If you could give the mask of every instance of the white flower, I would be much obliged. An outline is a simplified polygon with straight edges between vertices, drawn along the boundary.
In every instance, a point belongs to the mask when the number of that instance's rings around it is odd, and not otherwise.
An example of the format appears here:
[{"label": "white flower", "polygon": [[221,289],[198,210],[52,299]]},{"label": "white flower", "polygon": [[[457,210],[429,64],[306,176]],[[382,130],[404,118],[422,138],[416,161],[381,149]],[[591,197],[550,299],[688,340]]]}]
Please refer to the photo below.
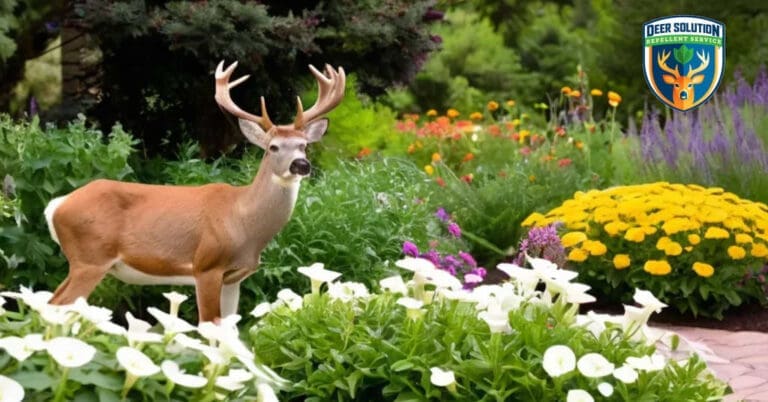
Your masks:
[{"label": "white flower", "polygon": [[569,391],[567,395],[566,402],[594,402],[594,398],[586,391],[581,389],[574,389]]},{"label": "white flower", "polygon": [[170,301],[170,315],[176,317],[178,316],[178,312],[180,304],[187,300],[188,296],[173,291],[171,292],[167,292],[162,294]]},{"label": "white flower", "polygon": [[395,262],[395,265],[399,267],[413,272],[416,274],[423,272],[429,272],[437,269],[431,261],[421,258],[407,257],[404,258]]},{"label": "white flower", "polygon": [[576,357],[571,348],[565,345],[555,345],[548,348],[545,352],[543,358],[543,367],[550,377],[558,377],[571,371],[576,367]]},{"label": "white flower", "polygon": [[667,307],[667,305],[656,298],[650,291],[638,289],[635,289],[635,292],[633,296],[634,301],[641,305],[645,308],[653,311],[659,314],[663,308]]},{"label": "white flower", "polygon": [[409,297],[402,297],[397,300],[397,304],[406,307],[407,311],[406,315],[411,319],[417,319],[421,316],[422,312],[421,308],[424,304],[423,301],[419,300]]},{"label": "white flower", "polygon": [[22,286],[19,292],[1,292],[0,296],[3,296],[21,300],[33,309],[37,311],[41,310],[45,306],[47,306],[49,301],[53,295],[53,293],[46,291],[42,291],[34,292],[32,289]]},{"label": "white flower", "polygon": [[635,382],[638,377],[638,373],[633,368],[626,364],[614,370],[613,377],[626,384],[631,384]]},{"label": "white flower", "polygon": [[645,355],[640,358],[632,357],[628,357],[626,360],[626,364],[630,367],[636,370],[646,371],[650,372],[653,371],[657,371],[663,369],[666,365],[666,358],[658,353],[656,353],[651,356]]},{"label": "white flower", "polygon": [[527,257],[527,260],[532,267],[535,273],[544,281],[551,280],[570,281],[578,276],[578,272],[561,269],[551,261],[541,258]]},{"label": "white flower", "polygon": [[580,314],[576,316],[576,325],[584,327],[592,333],[595,337],[599,337],[606,328],[605,323],[609,317],[608,315],[604,314],[597,314],[591,310],[585,315]]},{"label": "white flower", "polygon": [[567,303],[576,304],[580,304],[591,303],[596,301],[595,297],[586,293],[590,288],[590,286],[578,283],[568,283],[563,286],[564,290],[561,294],[563,294]]},{"label": "white flower", "polygon": [[399,293],[404,295],[408,295],[408,289],[400,275],[396,275],[380,280],[379,283],[382,289],[394,293]]},{"label": "white flower", "polygon": [[193,338],[183,333],[178,333],[173,337],[173,341],[185,348],[201,351],[203,347],[207,347],[207,345],[203,345],[202,341],[196,338]]},{"label": "white flower", "polygon": [[126,337],[131,345],[138,343],[157,343],[162,342],[163,336],[157,333],[149,332],[151,325],[145,321],[135,318],[130,312],[126,312],[126,319],[128,323],[128,329],[126,335]]},{"label": "white flower", "polygon": [[166,360],[161,363],[161,369],[163,373],[169,380],[178,385],[190,388],[200,388],[206,385],[208,382],[207,378],[197,375],[188,374],[183,371],[175,361]]},{"label": "white flower", "polygon": [[154,307],[150,307],[146,310],[153,316],[154,316],[163,327],[166,334],[175,333],[180,333],[189,332],[195,330],[195,327],[190,324],[186,321],[171,314],[166,313]]},{"label": "white flower", "polygon": [[598,353],[588,353],[580,358],[577,363],[577,368],[585,377],[596,378],[602,377],[611,374],[614,370],[615,366],[606,359],[605,357]]},{"label": "white flower", "polygon": [[22,338],[14,336],[8,336],[10,337],[0,338],[0,348],[5,349],[7,353],[20,362],[25,360],[34,353],[34,350],[28,347],[26,343]]},{"label": "white flower", "polygon": [[47,342],[46,349],[49,355],[60,365],[64,367],[71,368],[80,367],[90,362],[96,353],[96,349],[92,346],[76,338],[62,337],[57,337]]},{"label": "white flower", "polygon": [[39,313],[42,319],[49,324],[57,325],[61,325],[65,324],[75,317],[71,313],[70,307],[66,307],[57,305],[42,304],[39,308],[36,309]]},{"label": "white flower", "polygon": [[112,316],[112,310],[102,307],[89,305],[85,299],[80,296],[69,308],[77,313],[87,320],[95,324],[98,324],[102,322],[111,320]]},{"label": "white flower", "polygon": [[250,313],[253,317],[257,318],[261,318],[267,314],[272,310],[271,303],[267,302],[262,302],[254,307],[254,308]]},{"label": "white flower", "polygon": [[497,265],[497,268],[509,276],[517,285],[517,287],[521,294],[526,295],[532,294],[540,280],[538,275],[531,269],[523,268],[514,264],[503,263]]},{"label": "white flower", "polygon": [[438,367],[431,367],[431,373],[430,380],[433,385],[441,387],[447,387],[455,383],[455,376],[453,371],[449,370],[444,370]]},{"label": "white flower", "polygon": [[6,311],[3,307],[3,306],[6,302],[4,298],[2,297],[0,297],[0,316],[2,316]]},{"label": "white flower", "polygon": [[332,300],[340,300],[344,302],[348,302],[357,299],[370,297],[370,295],[368,290],[364,284],[357,282],[346,282],[340,283],[334,282],[336,283],[329,283],[328,288],[328,294]]},{"label": "white flower", "polygon": [[19,383],[12,379],[2,375],[0,375],[0,402],[19,402],[23,401],[25,394],[23,387]]},{"label": "white flower", "polygon": [[303,298],[292,290],[290,289],[283,289],[277,293],[278,302],[277,300],[272,307],[275,308],[283,304],[287,305],[291,311],[296,311],[302,308],[303,304]]},{"label": "white flower", "polygon": [[312,294],[319,294],[320,288],[322,284],[327,282],[329,283],[341,276],[341,273],[324,269],[324,264],[320,263],[315,263],[308,267],[299,267],[298,271],[311,279]]},{"label": "white flower", "polygon": [[433,285],[439,288],[446,288],[454,290],[459,290],[463,288],[463,286],[460,280],[446,271],[438,269],[435,269],[431,271],[424,271],[421,273],[425,275],[425,282]]},{"label": "white flower", "polygon": [[491,310],[483,311],[478,314],[478,318],[484,320],[488,325],[491,333],[505,333],[507,334],[511,333],[512,329],[509,322],[509,318],[508,313],[498,309],[493,309]]},{"label": "white flower", "polygon": [[110,321],[103,321],[96,324],[96,327],[103,332],[113,335],[122,336],[127,336],[127,331],[125,328]]},{"label": "white flower", "polygon": [[161,369],[147,356],[139,350],[131,347],[123,346],[118,349],[116,355],[118,361],[123,368],[131,375],[137,377],[144,377],[151,376],[158,373]]},{"label": "white flower", "polygon": [[220,376],[216,378],[215,384],[219,387],[231,392],[239,390],[245,387],[244,383],[252,379],[253,375],[249,371],[241,369],[230,369],[229,373],[225,376]]},{"label": "white flower", "polygon": [[259,383],[256,387],[258,392],[257,402],[279,402],[279,400],[273,389],[267,384],[263,383]]},{"label": "white flower", "polygon": [[613,394],[614,390],[613,386],[609,383],[605,382],[601,382],[603,383],[598,384],[598,390],[600,394],[606,397],[610,397]]}]

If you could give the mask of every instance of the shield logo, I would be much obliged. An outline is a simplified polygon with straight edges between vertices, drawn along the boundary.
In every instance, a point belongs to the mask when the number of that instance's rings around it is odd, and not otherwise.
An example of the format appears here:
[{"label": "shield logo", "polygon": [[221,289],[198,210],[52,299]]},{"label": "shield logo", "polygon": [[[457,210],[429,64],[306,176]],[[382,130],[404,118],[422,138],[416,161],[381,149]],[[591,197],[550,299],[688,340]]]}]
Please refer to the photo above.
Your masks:
[{"label": "shield logo", "polygon": [[668,106],[681,111],[688,111],[706,102],[719,86],[724,72],[725,52],[725,24],[709,18],[697,16],[668,16],[648,21],[643,26],[644,52],[644,61],[643,68],[646,81],[653,94],[662,102]]}]

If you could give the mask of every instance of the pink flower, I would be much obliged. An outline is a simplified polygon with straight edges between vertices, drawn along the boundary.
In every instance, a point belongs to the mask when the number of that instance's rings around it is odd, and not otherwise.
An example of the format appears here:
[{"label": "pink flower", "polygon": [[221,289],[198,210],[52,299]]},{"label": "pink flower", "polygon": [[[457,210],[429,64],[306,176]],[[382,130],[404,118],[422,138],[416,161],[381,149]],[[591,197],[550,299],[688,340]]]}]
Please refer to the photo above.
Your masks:
[{"label": "pink flower", "polygon": [[459,226],[454,222],[451,222],[448,226],[448,230],[450,234],[452,234],[454,237],[459,238],[461,237],[461,230]]}]

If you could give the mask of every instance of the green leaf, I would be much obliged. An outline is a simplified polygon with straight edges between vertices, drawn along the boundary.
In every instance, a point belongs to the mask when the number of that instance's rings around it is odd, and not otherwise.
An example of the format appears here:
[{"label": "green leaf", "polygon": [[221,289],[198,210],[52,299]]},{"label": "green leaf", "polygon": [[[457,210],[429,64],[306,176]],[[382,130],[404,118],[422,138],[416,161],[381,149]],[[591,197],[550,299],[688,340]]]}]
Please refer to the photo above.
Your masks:
[{"label": "green leaf", "polygon": [[39,391],[53,387],[57,382],[52,376],[44,372],[19,372],[9,376],[18,382],[25,389],[30,390]]},{"label": "green leaf", "polygon": [[398,395],[398,396],[395,400],[395,402],[420,402],[424,400],[424,398],[422,398],[418,395],[413,392],[409,391],[408,391]]},{"label": "green leaf", "polygon": [[689,48],[684,44],[678,48],[673,50],[675,60],[681,64],[685,64],[689,62],[693,57],[694,50]]},{"label": "green leaf", "polygon": [[391,365],[391,369],[396,372],[399,372],[411,369],[415,366],[414,365],[411,361],[405,359],[396,362]]},{"label": "green leaf", "polygon": [[85,372],[81,370],[74,370],[70,372],[69,378],[82,384],[94,385],[100,388],[116,391],[120,391],[123,385],[123,381],[116,374],[110,375],[97,371],[91,371]]}]

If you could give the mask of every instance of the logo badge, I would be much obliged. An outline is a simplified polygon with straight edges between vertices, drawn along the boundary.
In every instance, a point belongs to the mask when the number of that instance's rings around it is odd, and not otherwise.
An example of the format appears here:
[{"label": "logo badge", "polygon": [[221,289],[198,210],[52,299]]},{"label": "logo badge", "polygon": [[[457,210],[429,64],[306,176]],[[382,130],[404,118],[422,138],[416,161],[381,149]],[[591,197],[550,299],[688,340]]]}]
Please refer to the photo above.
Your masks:
[{"label": "logo badge", "polygon": [[647,84],[656,97],[668,106],[681,111],[688,111],[706,102],[719,86],[724,71],[725,53],[725,25],[718,21],[700,16],[669,16],[646,22],[643,27],[644,49],[644,60],[643,69]]}]

